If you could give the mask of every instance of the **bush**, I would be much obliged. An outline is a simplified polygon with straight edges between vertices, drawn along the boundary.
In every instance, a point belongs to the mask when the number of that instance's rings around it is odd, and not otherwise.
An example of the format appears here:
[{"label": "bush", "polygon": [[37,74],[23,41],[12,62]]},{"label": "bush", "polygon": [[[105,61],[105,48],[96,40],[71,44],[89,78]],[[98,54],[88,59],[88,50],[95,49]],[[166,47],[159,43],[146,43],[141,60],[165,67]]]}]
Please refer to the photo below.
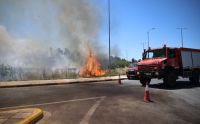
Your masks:
[{"label": "bush", "polygon": [[122,61],[117,61],[112,64],[111,67],[113,69],[118,68],[122,68],[129,67],[131,65],[128,61],[124,60],[120,60]]}]

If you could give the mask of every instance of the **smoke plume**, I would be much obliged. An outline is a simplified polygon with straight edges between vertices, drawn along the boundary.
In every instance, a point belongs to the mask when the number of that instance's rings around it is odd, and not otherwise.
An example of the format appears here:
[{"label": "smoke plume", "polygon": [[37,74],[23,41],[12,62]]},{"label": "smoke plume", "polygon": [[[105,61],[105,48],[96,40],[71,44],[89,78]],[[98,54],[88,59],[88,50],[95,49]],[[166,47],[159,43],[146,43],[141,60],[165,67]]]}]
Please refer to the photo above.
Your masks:
[{"label": "smoke plume", "polygon": [[14,67],[21,66],[27,68],[35,68],[44,67],[52,69],[70,67],[75,67],[80,68],[84,66],[87,60],[88,56],[88,51],[87,44],[89,41],[94,56],[97,56],[100,62],[100,63],[104,61],[103,65],[107,65],[106,61],[109,56],[105,55],[103,46],[101,46],[99,39],[99,31],[102,21],[101,9],[93,2],[86,0],[50,0],[46,1],[36,0],[31,1],[25,0],[1,0],[0,3],[0,63],[7,64]]}]

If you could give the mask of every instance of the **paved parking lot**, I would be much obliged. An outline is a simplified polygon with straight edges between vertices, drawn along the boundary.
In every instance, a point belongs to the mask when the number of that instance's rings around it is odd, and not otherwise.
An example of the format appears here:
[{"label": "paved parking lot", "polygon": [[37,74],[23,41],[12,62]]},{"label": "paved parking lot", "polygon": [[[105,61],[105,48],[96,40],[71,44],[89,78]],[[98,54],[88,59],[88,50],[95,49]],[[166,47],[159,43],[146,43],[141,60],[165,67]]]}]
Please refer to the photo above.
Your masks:
[{"label": "paved parking lot", "polygon": [[147,103],[140,101],[144,99],[145,87],[141,86],[138,80],[123,80],[121,85],[116,81],[101,82],[78,84],[59,85],[43,86],[10,88],[6,88],[0,89],[0,111],[27,108],[38,108],[46,112],[50,113],[51,116],[42,123],[49,124],[62,124],[69,123],[73,124],[86,123],[95,123],[99,124],[106,123],[111,124],[116,123],[131,123],[179,123],[200,123],[200,102],[199,98],[200,90],[200,84],[196,85],[190,84],[188,79],[181,79],[177,81],[177,86],[171,89],[166,89],[162,83],[162,80],[153,79],[149,87],[150,97],[153,102],[151,103]]}]

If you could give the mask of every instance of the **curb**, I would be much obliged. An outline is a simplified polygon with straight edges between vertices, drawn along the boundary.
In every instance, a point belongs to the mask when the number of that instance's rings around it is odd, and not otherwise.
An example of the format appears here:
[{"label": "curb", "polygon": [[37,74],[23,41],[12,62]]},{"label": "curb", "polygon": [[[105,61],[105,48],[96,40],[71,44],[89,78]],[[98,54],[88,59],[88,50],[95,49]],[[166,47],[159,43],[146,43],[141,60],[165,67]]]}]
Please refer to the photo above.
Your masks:
[{"label": "curb", "polygon": [[[12,85],[0,86],[0,88],[13,88],[16,87],[14,88],[19,87],[27,87],[36,86],[40,86],[55,85],[70,84],[85,83],[99,82],[104,81],[114,81],[119,79],[104,79],[106,80],[100,79],[102,80],[94,80],[84,81],[80,81],[66,82],[51,83],[37,84],[28,84],[16,85]],[[126,78],[121,78],[121,80],[124,80],[128,78]]]},{"label": "curb", "polygon": [[43,117],[43,111],[41,109],[33,108],[27,108],[25,109],[19,109],[15,110],[5,111],[0,112],[0,113],[9,112],[23,110],[27,110],[34,109],[35,111],[35,112],[23,120],[17,123],[18,124],[30,124],[34,123],[39,120],[39,119]]},{"label": "curb", "polygon": [[32,114],[25,119],[19,122],[18,124],[31,124],[37,121],[41,118],[43,117],[43,111],[41,109],[33,108],[31,109],[35,109],[36,112]]}]

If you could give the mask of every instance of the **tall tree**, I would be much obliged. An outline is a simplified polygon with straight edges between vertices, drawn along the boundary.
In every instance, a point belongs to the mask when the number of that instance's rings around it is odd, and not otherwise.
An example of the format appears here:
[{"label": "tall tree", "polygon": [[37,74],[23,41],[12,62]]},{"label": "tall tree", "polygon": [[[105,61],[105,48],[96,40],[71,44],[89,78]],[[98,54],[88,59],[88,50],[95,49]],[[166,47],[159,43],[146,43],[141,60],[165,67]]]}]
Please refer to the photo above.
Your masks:
[{"label": "tall tree", "polygon": [[23,70],[21,67],[18,69],[18,75],[20,80],[22,80]]}]

